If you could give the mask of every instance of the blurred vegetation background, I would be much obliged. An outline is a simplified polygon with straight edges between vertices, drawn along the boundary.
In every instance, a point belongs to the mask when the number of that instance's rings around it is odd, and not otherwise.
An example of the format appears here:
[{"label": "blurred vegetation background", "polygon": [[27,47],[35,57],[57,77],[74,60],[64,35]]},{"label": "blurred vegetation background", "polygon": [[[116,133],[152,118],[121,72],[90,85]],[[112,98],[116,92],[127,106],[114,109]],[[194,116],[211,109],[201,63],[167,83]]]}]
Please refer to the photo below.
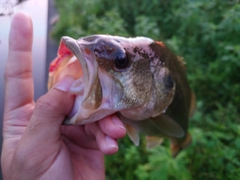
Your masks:
[{"label": "blurred vegetation background", "polygon": [[131,180],[135,179],[144,180],[205,180],[233,180],[240,179],[240,56],[240,5],[239,0],[173,0],[169,1],[161,0],[123,0],[119,1],[105,0],[56,0],[56,4],[60,17],[52,33],[53,36],[58,42],[63,34],[76,38],[88,35],[101,33],[124,36],[145,36],[162,41],[166,44],[177,54],[183,57],[187,63],[188,78],[197,98],[197,110],[194,116],[190,121],[190,129],[193,139],[192,145],[182,152],[174,160],[170,155],[168,142],[166,140],[163,145],[151,150],[146,150],[144,139],[139,147],[135,147],[127,137],[119,141],[120,149],[116,155],[106,156],[106,172],[108,180]]}]

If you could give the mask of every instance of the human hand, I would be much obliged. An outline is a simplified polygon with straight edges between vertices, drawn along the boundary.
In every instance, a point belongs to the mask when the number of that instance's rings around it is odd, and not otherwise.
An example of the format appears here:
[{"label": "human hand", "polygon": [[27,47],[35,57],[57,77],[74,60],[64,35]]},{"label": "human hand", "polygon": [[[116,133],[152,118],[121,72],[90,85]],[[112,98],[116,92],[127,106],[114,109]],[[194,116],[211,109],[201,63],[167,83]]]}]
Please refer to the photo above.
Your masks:
[{"label": "human hand", "polygon": [[3,142],[1,162],[3,175],[4,179],[68,179],[105,179],[104,154],[112,154],[118,151],[117,139],[122,138],[126,133],[124,126],[117,116],[113,115],[96,122],[82,126],[62,126],[62,122],[66,115],[70,112],[74,102],[74,96],[67,93],[70,86],[74,79],[70,76],[66,77],[35,103],[33,99],[32,54],[31,56],[32,42],[32,23],[30,17],[23,13],[18,13],[14,16],[9,37],[9,55],[5,71],[5,104],[3,126]]}]

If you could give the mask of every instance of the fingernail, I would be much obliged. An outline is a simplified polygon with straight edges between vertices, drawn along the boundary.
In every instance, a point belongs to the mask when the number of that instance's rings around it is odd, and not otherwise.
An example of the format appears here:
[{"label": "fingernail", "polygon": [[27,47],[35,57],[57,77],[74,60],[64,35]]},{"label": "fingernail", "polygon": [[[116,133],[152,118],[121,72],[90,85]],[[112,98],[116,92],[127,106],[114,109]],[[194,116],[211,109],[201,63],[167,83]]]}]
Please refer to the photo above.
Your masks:
[{"label": "fingernail", "polygon": [[125,130],[126,130],[126,129],[123,124],[118,117],[114,115],[112,118],[112,122],[117,126]]},{"label": "fingernail", "polygon": [[114,148],[118,148],[118,146],[116,142],[117,141],[112,138],[108,136],[105,137],[107,145]]},{"label": "fingernail", "polygon": [[70,76],[66,76],[64,77],[53,87],[64,92],[68,92],[71,86],[75,79],[73,78],[75,77]]}]

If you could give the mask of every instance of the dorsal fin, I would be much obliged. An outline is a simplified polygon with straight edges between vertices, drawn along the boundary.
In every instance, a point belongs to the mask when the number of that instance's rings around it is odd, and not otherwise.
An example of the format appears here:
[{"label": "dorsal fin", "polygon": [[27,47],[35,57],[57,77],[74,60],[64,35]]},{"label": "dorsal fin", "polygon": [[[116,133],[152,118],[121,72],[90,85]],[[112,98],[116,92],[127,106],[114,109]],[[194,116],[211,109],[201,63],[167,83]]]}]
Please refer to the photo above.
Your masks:
[{"label": "dorsal fin", "polygon": [[175,121],[172,118],[165,114],[161,114],[160,116],[153,118],[150,119],[150,122],[162,132],[166,135],[171,137],[175,137],[180,138],[184,136],[185,134],[185,133],[182,127]]}]

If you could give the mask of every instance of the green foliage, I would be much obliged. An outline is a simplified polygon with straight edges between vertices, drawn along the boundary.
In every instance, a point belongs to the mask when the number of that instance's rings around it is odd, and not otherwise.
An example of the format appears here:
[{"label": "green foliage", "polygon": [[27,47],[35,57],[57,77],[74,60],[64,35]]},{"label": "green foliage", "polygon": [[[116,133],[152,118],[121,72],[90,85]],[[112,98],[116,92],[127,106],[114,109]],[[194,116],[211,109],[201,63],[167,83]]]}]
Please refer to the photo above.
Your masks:
[{"label": "green foliage", "polygon": [[152,153],[149,156],[148,163],[143,164],[138,166],[138,170],[137,168],[135,172],[139,180],[149,180],[147,179],[154,180],[156,179],[161,180],[165,180],[172,179],[176,180],[180,179],[183,180],[187,180],[190,178],[190,174],[188,169],[186,165],[188,164],[187,160],[186,153],[184,152],[180,154],[174,159],[171,154],[170,149],[163,146],[160,146],[149,151]]},{"label": "green foliage", "polygon": [[226,180],[240,179],[240,90],[240,46],[239,42],[240,34],[240,5],[238,0],[174,0],[170,1],[158,0],[113,1],[107,0],[70,0],[66,2],[62,0],[57,0],[56,4],[60,14],[60,19],[53,32],[53,36],[59,40],[61,36],[68,35],[76,38],[92,34],[100,33],[127,36],[147,36],[164,42],[187,62],[188,78],[197,98],[197,110],[190,122],[190,129],[193,139],[192,145],[174,159],[170,156],[168,143],[150,151],[146,150],[143,141],[140,147],[134,147],[127,137],[119,142],[120,150],[116,155],[106,157],[107,179],[122,179],[127,180],[134,179],[147,180],[162,179],[179,180],[190,179],[199,180],[203,179]]},{"label": "green foliage", "polygon": [[106,179],[110,180],[114,179],[121,180],[129,180],[136,179],[137,175],[133,173],[138,167],[139,164],[143,164],[147,162],[148,154],[145,147],[144,148],[144,144],[141,144],[140,147],[133,146],[132,142],[130,142],[129,138],[125,138],[119,141],[119,143],[120,151],[116,154],[111,156],[107,156],[106,159]]}]

